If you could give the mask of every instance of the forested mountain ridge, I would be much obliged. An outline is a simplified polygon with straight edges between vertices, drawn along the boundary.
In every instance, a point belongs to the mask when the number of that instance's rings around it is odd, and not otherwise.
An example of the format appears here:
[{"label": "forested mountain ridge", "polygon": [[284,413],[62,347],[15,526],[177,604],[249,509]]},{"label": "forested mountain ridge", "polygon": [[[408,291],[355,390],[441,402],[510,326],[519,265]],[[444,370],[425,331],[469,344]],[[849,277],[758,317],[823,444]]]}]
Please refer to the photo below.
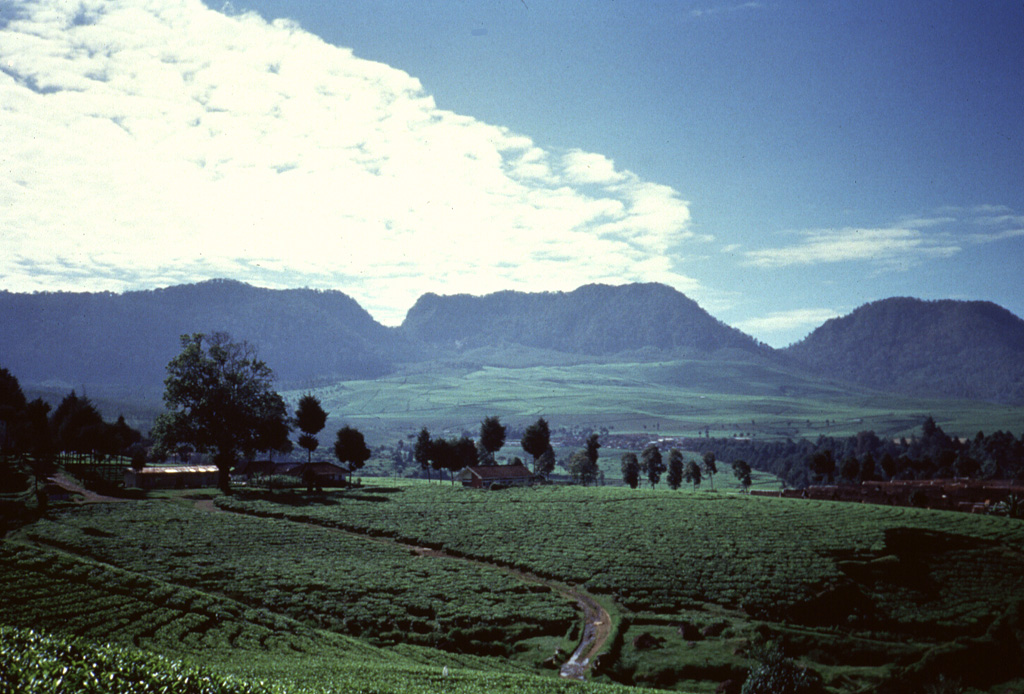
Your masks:
[{"label": "forested mountain ridge", "polygon": [[168,361],[181,350],[180,336],[189,333],[224,331],[257,347],[259,355],[282,381],[334,378],[370,378],[387,372],[401,340],[394,330],[381,326],[353,299],[338,291],[294,290],[265,290],[234,281],[215,280],[154,290],[113,293],[52,293],[18,294],[0,291],[0,363],[28,383],[113,385],[151,388],[162,383]]},{"label": "forested mountain ridge", "polygon": [[695,302],[676,290],[662,284],[646,283],[614,286],[592,284],[567,292],[528,293],[505,291],[484,296],[424,294],[410,310],[401,327],[403,333],[429,344],[446,347],[471,348],[505,343],[572,354],[598,356],[653,350],[666,353],[707,353],[722,349],[738,349],[752,354],[769,355],[773,351],[742,332],[715,319]]},{"label": "forested mountain ridge", "polygon": [[216,280],[155,290],[117,293],[0,293],[0,363],[26,384],[62,389],[84,386],[109,386],[123,394],[135,390],[160,394],[167,362],[180,351],[181,334],[222,331],[253,344],[284,387],[306,388],[306,384],[375,378],[417,361],[426,369],[438,359],[496,366],[528,365],[533,362],[570,364],[585,360],[633,362],[655,360],[725,358],[732,361],[772,363],[794,373],[819,374],[830,379],[903,394],[1024,403],[1024,321],[993,303],[896,298],[875,302],[824,324],[802,341],[784,350],[774,350],[712,317],[695,302],[670,287],[661,284],[587,285],[570,292],[530,293],[506,291],[484,296],[423,294],[399,328],[384,327],[344,292],[303,289],[271,290],[232,281]]},{"label": "forested mountain ridge", "polygon": [[863,305],[846,316],[829,320],[801,341],[782,351],[799,364],[818,373],[867,386],[909,394],[985,400],[1012,403],[1024,403],[1024,320],[992,302],[943,300],[927,301],[910,298],[891,298]]}]

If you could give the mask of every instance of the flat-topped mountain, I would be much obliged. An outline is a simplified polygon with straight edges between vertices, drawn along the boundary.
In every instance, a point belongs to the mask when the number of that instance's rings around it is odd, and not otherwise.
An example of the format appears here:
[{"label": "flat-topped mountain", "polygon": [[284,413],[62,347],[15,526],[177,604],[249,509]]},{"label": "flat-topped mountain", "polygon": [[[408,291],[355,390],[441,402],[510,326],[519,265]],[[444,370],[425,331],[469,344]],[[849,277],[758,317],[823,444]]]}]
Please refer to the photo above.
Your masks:
[{"label": "flat-topped mountain", "polygon": [[308,290],[267,290],[232,281],[217,280],[150,291],[115,293],[52,293],[18,294],[0,291],[0,363],[24,382],[149,388],[162,385],[167,362],[180,352],[180,334],[222,331],[256,346],[260,356],[283,382],[320,378],[360,378],[377,376],[389,370],[397,335],[377,322],[351,298],[341,292]]},{"label": "flat-topped mountain", "polygon": [[909,298],[891,298],[864,305],[846,316],[829,320],[800,342],[783,351],[800,364],[816,372],[862,385],[909,394],[977,399],[1019,403],[1024,401],[1024,320],[994,303],[978,301],[926,301]]},{"label": "flat-topped mountain", "polygon": [[505,291],[483,296],[426,294],[410,309],[401,327],[404,334],[435,346],[468,348],[512,344],[533,348],[580,355],[610,355],[651,350],[680,353],[707,353],[722,349],[737,349],[760,354],[772,352],[749,336],[715,319],[692,300],[668,286],[653,283],[618,286],[587,285],[570,292],[528,293]]}]

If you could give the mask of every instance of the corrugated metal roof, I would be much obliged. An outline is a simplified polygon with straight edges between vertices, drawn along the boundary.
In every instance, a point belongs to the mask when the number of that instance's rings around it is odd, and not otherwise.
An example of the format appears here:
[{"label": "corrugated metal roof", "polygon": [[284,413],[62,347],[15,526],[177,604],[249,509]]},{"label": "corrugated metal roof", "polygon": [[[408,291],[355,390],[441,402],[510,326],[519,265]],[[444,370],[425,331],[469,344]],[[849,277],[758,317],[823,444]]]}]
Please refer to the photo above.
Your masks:
[{"label": "corrugated metal roof", "polygon": [[195,474],[206,473],[214,473],[218,472],[218,466],[171,466],[147,467],[135,472],[143,474],[180,474],[191,473]]}]

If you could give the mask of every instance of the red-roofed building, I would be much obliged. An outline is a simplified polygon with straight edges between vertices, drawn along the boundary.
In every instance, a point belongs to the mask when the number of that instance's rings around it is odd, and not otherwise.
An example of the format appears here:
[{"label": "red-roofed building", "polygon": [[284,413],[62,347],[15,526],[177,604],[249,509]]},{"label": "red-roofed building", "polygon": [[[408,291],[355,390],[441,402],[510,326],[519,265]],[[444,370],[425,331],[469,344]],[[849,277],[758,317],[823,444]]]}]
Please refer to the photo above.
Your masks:
[{"label": "red-roofed building", "polygon": [[489,488],[493,486],[531,486],[540,479],[523,465],[494,465],[492,466],[474,466],[465,468],[457,475],[457,479],[461,482],[464,487],[481,488]]}]

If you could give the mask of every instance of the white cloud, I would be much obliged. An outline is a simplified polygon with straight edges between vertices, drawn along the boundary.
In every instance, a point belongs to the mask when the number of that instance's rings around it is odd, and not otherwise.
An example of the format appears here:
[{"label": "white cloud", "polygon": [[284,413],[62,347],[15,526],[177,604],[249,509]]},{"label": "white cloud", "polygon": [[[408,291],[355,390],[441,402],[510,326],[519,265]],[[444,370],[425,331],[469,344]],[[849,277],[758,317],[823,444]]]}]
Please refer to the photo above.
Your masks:
[{"label": "white cloud", "polygon": [[863,261],[886,265],[911,265],[926,259],[951,257],[961,250],[957,242],[946,234],[927,235],[913,227],[890,227],[886,228],[854,228],[811,230],[798,233],[798,242],[788,246],[747,251],[745,264],[756,267],[773,268],[801,265]]},{"label": "white cloud", "polygon": [[839,316],[840,314],[832,309],[818,308],[805,308],[771,313],[764,316],[746,319],[735,324],[737,328],[747,333],[760,335],[782,333],[790,333],[801,330],[809,330],[817,327],[829,319]]},{"label": "white cloud", "polygon": [[988,233],[981,233],[969,234],[968,239],[976,243],[988,243],[1017,238],[1024,237],[1024,228],[1012,228],[996,232]]},{"label": "white cloud", "polygon": [[228,16],[209,10],[197,0],[25,1],[0,35],[0,287],[17,291],[56,289],[121,290],[225,275],[265,285],[336,287],[353,295],[381,320],[395,323],[422,291],[486,293],[500,289],[570,289],[587,282],[661,281],[692,292],[698,283],[673,271],[671,260],[684,242],[701,240],[689,230],[689,206],[673,189],[645,181],[598,153],[545,151],[523,135],[438,108],[416,78],[388,66],[355,57],[351,50],[331,46],[288,21],[267,22],[255,15]]}]

